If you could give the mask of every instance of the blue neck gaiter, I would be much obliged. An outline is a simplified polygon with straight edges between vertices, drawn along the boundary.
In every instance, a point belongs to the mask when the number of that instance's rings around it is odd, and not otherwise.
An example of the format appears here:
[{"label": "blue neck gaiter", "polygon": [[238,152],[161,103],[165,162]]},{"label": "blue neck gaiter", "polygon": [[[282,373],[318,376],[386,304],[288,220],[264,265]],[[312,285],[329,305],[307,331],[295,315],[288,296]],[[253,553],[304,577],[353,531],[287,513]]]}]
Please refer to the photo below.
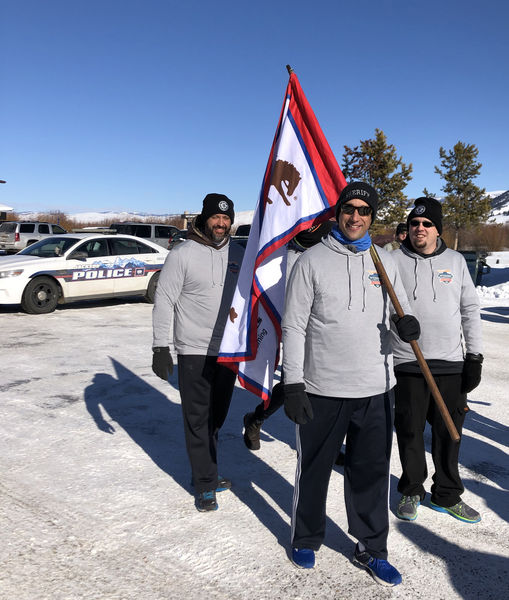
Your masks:
[{"label": "blue neck gaiter", "polygon": [[334,238],[342,244],[346,246],[354,246],[357,251],[363,251],[369,249],[371,245],[371,240],[370,236],[368,232],[361,238],[357,240],[353,241],[344,236],[337,225],[335,225],[331,232]]}]

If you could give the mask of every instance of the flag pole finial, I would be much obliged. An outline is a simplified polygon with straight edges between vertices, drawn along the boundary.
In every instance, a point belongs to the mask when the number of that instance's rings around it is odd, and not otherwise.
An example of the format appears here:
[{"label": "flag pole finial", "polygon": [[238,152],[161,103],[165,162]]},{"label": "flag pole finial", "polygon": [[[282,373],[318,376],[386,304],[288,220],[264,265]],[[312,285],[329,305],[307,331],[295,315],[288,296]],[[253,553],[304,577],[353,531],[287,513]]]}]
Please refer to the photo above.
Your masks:
[{"label": "flag pole finial", "polygon": [[290,75],[294,72],[290,65],[287,64],[286,67],[288,71],[289,75]]}]

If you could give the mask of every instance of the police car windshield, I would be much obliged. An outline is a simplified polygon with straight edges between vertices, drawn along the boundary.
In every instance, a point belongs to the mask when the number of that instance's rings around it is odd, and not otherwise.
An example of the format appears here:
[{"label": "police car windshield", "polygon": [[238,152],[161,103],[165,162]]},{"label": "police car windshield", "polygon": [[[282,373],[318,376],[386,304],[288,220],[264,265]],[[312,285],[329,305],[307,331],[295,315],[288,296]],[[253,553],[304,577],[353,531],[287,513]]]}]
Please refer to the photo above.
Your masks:
[{"label": "police car windshield", "polygon": [[78,242],[81,241],[80,238],[74,238],[68,235],[57,237],[46,238],[28,246],[18,254],[44,258],[51,258],[61,256],[72,246]]}]

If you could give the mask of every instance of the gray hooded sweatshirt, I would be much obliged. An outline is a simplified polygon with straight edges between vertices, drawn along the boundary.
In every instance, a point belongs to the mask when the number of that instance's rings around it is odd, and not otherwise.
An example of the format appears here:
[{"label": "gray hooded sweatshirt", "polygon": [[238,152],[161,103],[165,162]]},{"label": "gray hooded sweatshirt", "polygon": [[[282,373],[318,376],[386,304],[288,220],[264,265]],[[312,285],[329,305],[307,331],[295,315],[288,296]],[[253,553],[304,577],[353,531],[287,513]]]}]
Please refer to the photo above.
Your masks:
[{"label": "gray hooded sweatshirt", "polygon": [[[282,328],[283,332],[283,366],[285,383],[305,383],[307,392],[325,396],[344,398],[362,398],[384,393],[392,388],[395,382],[391,344],[390,319],[393,308],[386,291],[381,284],[369,251],[353,252],[330,234],[318,244],[303,253],[293,267],[288,284]],[[407,299],[395,264],[389,252],[379,249],[379,254],[386,271],[405,312],[409,312]]]},{"label": "gray hooded sweatshirt", "polygon": [[177,354],[186,355],[202,355],[217,356],[231,304],[244,251],[240,245],[234,242],[230,242],[219,248],[189,239],[173,248],[168,255],[161,271],[156,293],[153,311],[153,347],[169,346],[169,341],[173,341]]},{"label": "gray hooded sweatshirt", "polygon": [[[462,333],[464,339],[466,352],[477,354],[482,353],[481,321],[479,299],[465,260],[461,254],[446,247],[445,243],[439,237],[437,250],[432,255],[422,255],[412,250],[409,241],[391,254],[397,264],[408,298],[412,312],[420,322],[421,334],[418,343],[433,373],[450,373],[461,372],[464,359]],[[394,334],[394,359],[397,370],[420,372],[411,349]]]}]

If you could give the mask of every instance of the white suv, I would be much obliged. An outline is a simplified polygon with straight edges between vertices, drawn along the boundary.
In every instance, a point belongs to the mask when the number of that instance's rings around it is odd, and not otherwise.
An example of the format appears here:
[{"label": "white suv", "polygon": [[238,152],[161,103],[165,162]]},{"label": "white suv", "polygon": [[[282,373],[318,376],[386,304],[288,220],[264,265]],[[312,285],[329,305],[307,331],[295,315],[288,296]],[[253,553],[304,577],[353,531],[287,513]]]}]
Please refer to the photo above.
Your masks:
[{"label": "white suv", "polygon": [[49,236],[57,234],[60,235],[68,232],[59,225],[46,222],[28,221],[5,221],[0,226],[0,249],[8,253],[15,253],[23,249],[33,243]]},{"label": "white suv", "polygon": [[159,223],[133,222],[118,222],[110,224],[110,229],[115,231],[119,234],[124,234],[136,236],[153,242],[167,249],[174,236],[179,236],[182,232],[177,227],[170,225],[166,225]]}]

